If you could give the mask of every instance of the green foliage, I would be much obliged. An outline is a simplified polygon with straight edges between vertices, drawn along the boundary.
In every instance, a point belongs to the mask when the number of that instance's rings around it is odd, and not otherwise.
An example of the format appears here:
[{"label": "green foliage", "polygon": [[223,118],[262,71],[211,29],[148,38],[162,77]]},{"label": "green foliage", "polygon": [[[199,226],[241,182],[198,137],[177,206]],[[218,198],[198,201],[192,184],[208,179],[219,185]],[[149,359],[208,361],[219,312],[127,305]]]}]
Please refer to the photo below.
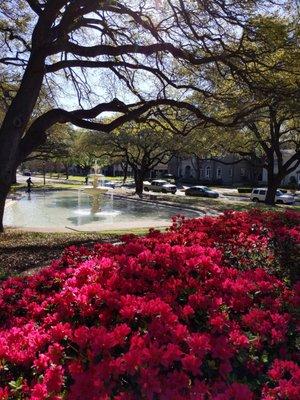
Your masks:
[{"label": "green foliage", "polygon": [[252,188],[242,187],[241,187],[237,189],[239,193],[250,193],[252,192]]},{"label": "green foliage", "polygon": [[99,160],[100,165],[125,162],[133,168],[143,168],[150,170],[160,163],[167,163],[174,153],[180,151],[184,146],[183,141],[178,140],[178,136],[173,134],[157,124],[150,126],[147,124],[128,123],[121,128],[109,133],[98,133],[92,132],[82,133],[78,141],[78,144],[81,152],[90,154],[91,158]]},{"label": "green foliage", "polygon": [[[194,94],[192,100],[201,106],[207,112],[219,119],[228,120],[231,115],[246,115],[226,128],[209,124],[205,129],[197,130],[194,142],[199,144],[192,146],[194,153],[221,156],[230,152],[247,159],[254,165],[271,169],[275,172],[274,161],[274,153],[279,162],[279,174],[273,173],[278,185],[291,167],[296,168],[300,157],[300,114],[299,101],[300,51],[298,40],[299,27],[295,25],[292,19],[276,17],[260,15],[251,19],[249,29],[245,30],[240,43],[243,55],[237,56],[235,61],[227,66],[213,66],[207,70],[207,78],[211,83],[211,96],[206,100],[201,94]],[[292,165],[285,164],[283,153],[286,149],[290,149],[295,161]]]}]

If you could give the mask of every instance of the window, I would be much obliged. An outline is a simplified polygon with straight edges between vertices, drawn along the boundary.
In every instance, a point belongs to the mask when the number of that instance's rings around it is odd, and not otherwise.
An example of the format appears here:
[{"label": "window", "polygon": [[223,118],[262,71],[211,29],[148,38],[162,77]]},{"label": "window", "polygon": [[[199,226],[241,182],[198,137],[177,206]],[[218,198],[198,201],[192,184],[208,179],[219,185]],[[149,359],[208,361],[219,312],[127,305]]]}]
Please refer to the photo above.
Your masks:
[{"label": "window", "polygon": [[222,174],[222,172],[221,168],[218,168],[217,171],[217,178],[221,178]]},{"label": "window", "polygon": [[259,192],[259,190],[255,189],[257,190],[253,190],[253,194],[258,194]]},{"label": "window", "polygon": [[233,170],[231,167],[229,170],[229,177],[233,177]]},{"label": "window", "polygon": [[205,170],[206,171],[205,176],[206,178],[210,178],[211,168],[210,166],[207,166]]},{"label": "window", "polygon": [[185,178],[187,178],[191,177],[191,166],[189,165],[188,164],[185,168],[185,170],[184,175],[185,173]]},{"label": "window", "polygon": [[241,168],[241,177],[245,177],[248,176],[248,172],[246,168]]},{"label": "window", "polygon": [[265,195],[266,194],[266,190],[260,190],[259,193],[261,195]]}]

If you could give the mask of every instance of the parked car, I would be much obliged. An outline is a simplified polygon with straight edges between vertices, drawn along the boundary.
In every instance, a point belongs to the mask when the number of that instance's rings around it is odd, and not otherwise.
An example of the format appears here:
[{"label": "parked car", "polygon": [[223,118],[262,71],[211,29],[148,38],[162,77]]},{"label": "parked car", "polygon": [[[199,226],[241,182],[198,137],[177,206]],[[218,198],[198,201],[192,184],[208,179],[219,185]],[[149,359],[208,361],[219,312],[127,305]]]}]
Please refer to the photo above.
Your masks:
[{"label": "parked car", "polygon": [[217,198],[219,197],[219,193],[210,189],[209,187],[203,186],[193,186],[191,187],[186,189],[185,191],[185,195],[192,196],[206,197],[213,198]]},{"label": "parked car", "polygon": [[163,174],[162,177],[162,178],[167,179],[175,179],[175,176],[172,174],[165,173],[167,174]]},{"label": "parked car", "polygon": [[153,180],[151,183],[147,181],[145,182],[144,183],[144,189],[145,191],[149,191],[151,190],[156,192],[169,193],[175,194],[177,189],[176,185],[166,182],[168,181],[162,180]]},{"label": "parked car", "polygon": [[26,169],[24,171],[23,169],[22,175],[25,176],[29,176],[30,178],[31,174],[31,171]]},{"label": "parked car", "polygon": [[[275,202],[279,204],[294,204],[295,200],[294,196],[292,195],[286,194],[281,191],[282,190],[277,190],[276,193],[275,198]],[[267,190],[267,188],[253,188],[252,193],[251,191],[250,199],[254,202],[265,202],[266,198]]]},{"label": "parked car", "polygon": [[121,187],[128,189],[134,189],[135,187],[135,182],[130,180],[131,181],[126,181],[125,183],[121,184]]},{"label": "parked car", "polygon": [[170,183],[175,183],[175,176],[172,174],[164,174],[160,177],[164,180],[165,180]]}]

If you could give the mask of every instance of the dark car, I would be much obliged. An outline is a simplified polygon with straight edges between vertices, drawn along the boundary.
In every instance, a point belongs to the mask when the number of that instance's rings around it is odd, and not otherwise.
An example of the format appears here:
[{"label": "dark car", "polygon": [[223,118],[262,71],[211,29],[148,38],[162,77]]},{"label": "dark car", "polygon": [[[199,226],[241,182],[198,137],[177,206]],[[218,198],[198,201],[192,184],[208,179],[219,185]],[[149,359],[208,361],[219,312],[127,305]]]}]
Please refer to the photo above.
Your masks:
[{"label": "dark car", "polygon": [[134,181],[128,181],[126,182],[122,184],[121,183],[121,187],[128,189],[134,189],[135,187],[136,186]]},{"label": "dark car", "polygon": [[114,183],[110,181],[103,181],[105,182],[101,182],[101,186],[108,187],[114,189],[115,187],[115,183]]},{"label": "dark car", "polygon": [[162,174],[162,179],[163,179],[171,183],[174,183],[175,181],[175,176],[172,174],[164,174],[163,176]]},{"label": "dark car", "polygon": [[218,198],[219,196],[219,194],[215,191],[214,191],[209,188],[205,186],[193,186],[191,187],[186,189],[185,191],[185,195],[192,196],[206,197],[213,198]]}]

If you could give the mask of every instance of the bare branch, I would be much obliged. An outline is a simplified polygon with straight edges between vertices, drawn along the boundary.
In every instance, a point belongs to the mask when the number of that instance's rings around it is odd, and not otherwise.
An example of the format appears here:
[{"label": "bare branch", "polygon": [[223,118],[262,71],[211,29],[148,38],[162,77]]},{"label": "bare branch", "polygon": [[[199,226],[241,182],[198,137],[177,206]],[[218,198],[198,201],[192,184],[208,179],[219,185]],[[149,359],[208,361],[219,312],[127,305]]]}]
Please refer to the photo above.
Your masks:
[{"label": "bare branch", "polygon": [[39,0],[26,0],[26,1],[32,10],[38,15],[40,15],[42,13],[43,9],[41,5],[38,1]]}]

